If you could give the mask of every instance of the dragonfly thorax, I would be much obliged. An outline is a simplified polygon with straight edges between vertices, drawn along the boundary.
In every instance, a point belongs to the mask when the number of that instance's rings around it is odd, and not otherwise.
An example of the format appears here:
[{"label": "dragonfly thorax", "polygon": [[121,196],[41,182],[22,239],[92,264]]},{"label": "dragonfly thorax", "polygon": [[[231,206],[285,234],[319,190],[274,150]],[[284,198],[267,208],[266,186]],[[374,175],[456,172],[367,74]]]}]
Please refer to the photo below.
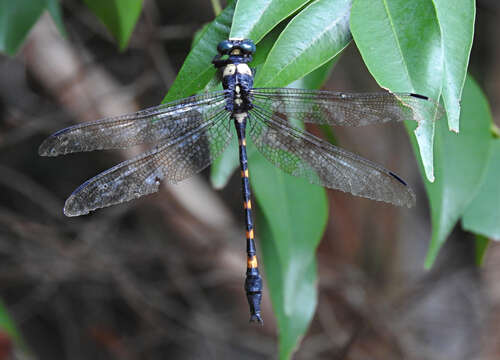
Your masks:
[{"label": "dragonfly thorax", "polygon": [[251,98],[249,94],[253,86],[253,73],[250,67],[245,63],[229,63],[224,66],[222,74],[222,84],[225,91],[226,89],[226,109],[231,112],[238,113],[246,112],[252,108]]},{"label": "dragonfly thorax", "polygon": [[247,64],[252,61],[252,56],[255,51],[255,46],[251,40],[247,39],[231,39],[220,42],[217,48],[218,54],[214,58],[212,62],[216,68],[222,70],[222,83],[223,87],[226,92],[226,110],[232,113],[241,113],[246,112],[252,108],[251,98],[249,94],[253,86],[253,71]]}]

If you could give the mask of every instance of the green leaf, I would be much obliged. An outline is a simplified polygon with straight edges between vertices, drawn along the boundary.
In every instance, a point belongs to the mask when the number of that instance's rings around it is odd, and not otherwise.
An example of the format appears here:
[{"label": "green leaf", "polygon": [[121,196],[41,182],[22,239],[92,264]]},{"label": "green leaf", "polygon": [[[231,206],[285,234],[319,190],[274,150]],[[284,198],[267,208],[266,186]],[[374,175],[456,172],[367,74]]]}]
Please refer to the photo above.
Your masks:
[{"label": "green leaf", "polygon": [[193,36],[193,39],[191,44],[191,48],[193,48],[200,39],[201,37],[205,32],[210,24],[211,23],[205,23],[201,28],[197,30]]},{"label": "green leaf", "polygon": [[21,45],[32,27],[46,8],[46,0],[0,0],[0,51],[14,56]]},{"label": "green leaf", "polygon": [[104,1],[100,0],[84,0],[84,2],[103,23],[118,42],[120,50],[124,50],[127,46],[128,42],[139,16],[142,8],[142,0],[108,0]]},{"label": "green leaf", "polygon": [[304,89],[319,89],[324,83],[329,76],[334,66],[340,57],[340,53],[338,55],[312,72],[290,84],[289,87],[293,88]]},{"label": "green leaf", "polygon": [[486,237],[479,235],[477,235],[475,239],[475,262],[477,266],[481,266],[484,263],[485,255],[490,243],[490,240]]},{"label": "green leaf", "polygon": [[163,101],[164,103],[195,94],[203,90],[214,76],[216,71],[212,63],[212,59],[217,53],[216,49],[219,42],[228,38],[234,10],[234,4],[226,7],[216,19],[206,27],[195,44],[188,55],[175,80]]},{"label": "green leaf", "polygon": [[62,35],[66,35],[66,33],[62,18],[60,6],[58,0],[0,0],[0,52],[4,52],[10,55],[15,55],[31,29],[45,10],[48,10],[52,18]]},{"label": "green leaf", "polygon": [[309,5],[291,20],[280,35],[274,46],[271,50],[264,65],[256,75],[255,83],[257,87],[270,86],[285,86],[296,80],[301,78],[332,59],[346,47],[351,39],[349,28],[349,13],[351,5],[351,0],[318,0]]},{"label": "green leaf", "polygon": [[231,141],[227,147],[220,156],[215,159],[211,167],[210,172],[210,179],[212,186],[216,189],[220,189],[224,188],[227,184],[230,178],[236,169],[239,168],[239,164],[238,143],[236,135],[233,134]]},{"label": "green leaf", "polygon": [[302,6],[310,0],[290,0],[286,1],[280,0],[239,0],[236,6],[233,23],[231,29],[230,38],[243,38],[252,39],[256,44],[280,22],[291,15]]},{"label": "green leaf", "polygon": [[466,230],[489,237],[493,240],[500,241],[500,165],[500,139],[491,140],[492,146],[492,154],[487,167],[485,178],[476,197],[470,204],[465,213],[462,220],[462,227]]},{"label": "green leaf", "polygon": [[287,22],[282,22],[277,26],[270,32],[258,43],[256,52],[253,56],[253,61],[248,65],[256,69],[260,69],[260,65],[264,64],[271,50],[279,36],[286,26]]},{"label": "green leaf", "polygon": [[62,18],[62,16],[60,4],[58,0],[47,0],[47,9],[49,12],[60,33],[64,36],[66,36],[66,32],[64,24]]},{"label": "green leaf", "polygon": [[500,138],[500,128],[494,123],[491,124],[491,130],[490,128],[493,138],[497,139]]},{"label": "green leaf", "polygon": [[460,121],[462,129],[459,134],[449,132],[446,124],[443,120],[437,123],[435,147],[436,181],[432,183],[425,181],[426,190],[430,201],[432,225],[432,237],[425,265],[428,269],[433,263],[439,251],[455,224],[464,213],[468,206],[479,190],[490,157],[491,139],[490,131],[491,117],[486,98],[478,86],[471,78],[467,77],[464,88]]},{"label": "green leaf", "polygon": [[[423,94],[437,101],[441,97],[443,78],[443,55],[440,31],[433,3],[429,0],[410,1],[404,0],[354,0],[350,22],[353,37],[369,70],[380,86],[395,92],[409,92]],[[435,111],[428,114],[421,114],[422,120],[415,132],[426,177],[432,182],[434,178],[433,157],[433,143],[435,124],[439,111]]]},{"label": "green leaf", "polygon": [[257,237],[261,239],[266,278],[279,328],[279,345],[280,359],[289,359],[308,327],[314,313],[317,301],[317,277],[315,252],[324,230],[327,218],[327,203],[324,189],[310,184],[304,180],[287,175],[274,167],[255,150],[249,160],[251,180],[258,205]]},{"label": "green leaf", "polygon": [[443,43],[444,61],[443,98],[448,117],[448,124],[450,129],[458,133],[459,127],[460,101],[466,76],[470,52],[472,46],[474,31],[475,9],[475,0],[433,0],[435,6]]},{"label": "green leaf", "polygon": [[217,16],[221,13],[222,9],[222,7],[219,0],[211,0],[213,10],[215,15]]}]

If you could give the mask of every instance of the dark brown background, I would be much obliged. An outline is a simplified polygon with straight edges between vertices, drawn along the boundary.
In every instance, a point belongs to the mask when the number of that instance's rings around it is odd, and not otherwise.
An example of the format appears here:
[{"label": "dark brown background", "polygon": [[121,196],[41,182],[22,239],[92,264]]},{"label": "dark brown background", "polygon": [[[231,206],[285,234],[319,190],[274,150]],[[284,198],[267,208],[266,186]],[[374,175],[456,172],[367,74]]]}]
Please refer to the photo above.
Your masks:
[{"label": "dark brown background", "polygon": [[[80,183],[140,150],[85,153],[55,158],[41,158],[36,154],[39,143],[53,131],[78,122],[129,112],[160,103],[188,52],[194,32],[214,17],[209,1],[188,0],[172,2],[147,0],[128,50],[120,54],[102,25],[78,0],[65,0],[62,5],[69,38],[62,40],[47,17],[40,21],[16,58],[0,57],[0,297],[6,302],[31,351],[27,358],[52,359],[247,359],[275,358],[277,353],[276,325],[267,295],[263,304],[266,322],[263,328],[249,325],[246,301],[242,286],[245,262],[239,177],[235,176],[223,191],[214,191],[207,180],[208,171],[179,186],[164,186],[159,194],[76,218],[65,218],[62,213],[63,201]],[[407,210],[329,190],[330,214],[327,231],[319,248],[319,306],[310,328],[295,358],[305,359],[499,359],[500,290],[496,276],[500,264],[498,247],[491,246],[485,266],[479,270],[473,266],[473,236],[455,228],[432,271],[422,270],[430,235],[429,211],[423,186],[403,125],[395,124],[365,128],[335,130],[340,145],[399,172],[417,191],[417,207]],[[493,0],[478,2],[475,43],[472,50],[470,70],[486,92],[497,120],[500,113],[500,49],[499,4]],[[378,89],[362,62],[353,43],[339,61],[325,89],[367,91]],[[0,346],[9,341],[0,335]]]}]

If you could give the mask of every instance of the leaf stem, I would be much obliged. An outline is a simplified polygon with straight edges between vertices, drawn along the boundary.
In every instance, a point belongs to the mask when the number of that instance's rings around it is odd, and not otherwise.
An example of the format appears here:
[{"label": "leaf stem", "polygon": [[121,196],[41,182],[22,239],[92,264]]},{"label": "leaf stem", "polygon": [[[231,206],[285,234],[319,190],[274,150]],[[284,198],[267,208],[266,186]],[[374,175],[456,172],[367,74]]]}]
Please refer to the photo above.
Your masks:
[{"label": "leaf stem", "polygon": [[475,243],[475,261],[477,266],[479,266],[483,265],[485,257],[486,252],[490,244],[490,240],[486,237],[482,235],[476,234]]},{"label": "leaf stem", "polygon": [[222,8],[219,0],[211,0],[211,2],[215,16],[218,16],[222,10]]},{"label": "leaf stem", "polygon": [[494,138],[500,138],[500,128],[494,123],[492,123],[490,129],[492,134]]}]

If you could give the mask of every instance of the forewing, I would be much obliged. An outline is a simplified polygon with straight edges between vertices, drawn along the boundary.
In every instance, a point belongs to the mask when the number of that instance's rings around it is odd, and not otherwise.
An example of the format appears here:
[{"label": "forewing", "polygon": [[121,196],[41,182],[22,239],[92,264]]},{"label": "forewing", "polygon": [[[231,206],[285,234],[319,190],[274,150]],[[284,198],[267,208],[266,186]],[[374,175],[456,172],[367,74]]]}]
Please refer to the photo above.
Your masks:
[{"label": "forewing", "polygon": [[414,206],[416,196],[403,180],[393,173],[372,162],[330,144],[302,130],[289,126],[286,119],[282,118],[276,114],[256,106],[249,112],[250,136],[257,149],[272,163],[287,173],[296,176],[305,178],[312,183],[350,193],[354,195],[398,205]]},{"label": "forewing", "polygon": [[123,148],[139,144],[154,143],[164,139],[171,139],[188,132],[207,122],[225,106],[224,92],[220,91],[198,95],[139,111],[134,113],[107,118],[93,122],[83,123],[66,128],[55,133],[46,139],[39,148],[39,154],[43,156],[55,156],[70,153],[97,150]]},{"label": "forewing", "polygon": [[189,177],[205,168],[220,154],[230,141],[232,134],[229,130],[229,113],[223,110],[208,122],[200,125],[196,128],[177,138],[165,141],[150,151],[130,160],[121,163],[87,181],[74,191],[65,203],[64,212],[66,216],[79,216],[96,209],[124,202],[158,191],[160,182],[176,183]]},{"label": "forewing", "polygon": [[253,103],[278,114],[282,117],[292,116],[307,123],[326,124],[337,126],[362,126],[371,124],[384,123],[392,121],[413,120],[420,122],[430,114],[437,114],[436,119],[440,118],[443,114],[443,108],[433,101],[424,96],[414,94],[402,93],[391,94],[387,92],[371,93],[345,93],[325,91],[284,88],[258,88],[251,91],[253,98]]}]

